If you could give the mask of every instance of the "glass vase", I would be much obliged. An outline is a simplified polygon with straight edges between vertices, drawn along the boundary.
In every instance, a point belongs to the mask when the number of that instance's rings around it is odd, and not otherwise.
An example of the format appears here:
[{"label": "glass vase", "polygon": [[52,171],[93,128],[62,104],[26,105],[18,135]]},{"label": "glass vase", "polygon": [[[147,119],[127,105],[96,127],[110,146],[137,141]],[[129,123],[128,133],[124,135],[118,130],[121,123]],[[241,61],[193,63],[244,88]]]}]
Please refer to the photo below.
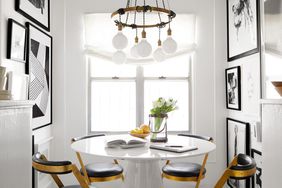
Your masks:
[{"label": "glass vase", "polygon": [[158,115],[154,114],[150,114],[149,117],[149,124],[151,132],[150,138],[151,142],[166,142],[168,141],[167,134],[167,118],[168,118],[167,114],[160,114]]}]

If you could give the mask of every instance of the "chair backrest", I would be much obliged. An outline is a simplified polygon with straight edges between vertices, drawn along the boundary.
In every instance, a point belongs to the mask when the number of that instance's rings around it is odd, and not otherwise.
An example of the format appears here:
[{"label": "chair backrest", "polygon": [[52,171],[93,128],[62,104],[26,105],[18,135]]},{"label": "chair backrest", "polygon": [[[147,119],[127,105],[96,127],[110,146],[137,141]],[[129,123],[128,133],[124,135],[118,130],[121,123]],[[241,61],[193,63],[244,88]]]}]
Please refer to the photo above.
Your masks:
[{"label": "chair backrest", "polygon": [[256,172],[256,163],[254,159],[247,155],[243,154],[238,154],[232,161],[219,180],[215,186],[215,188],[222,188],[226,182],[229,178],[232,179],[240,180],[247,179],[253,176]]},{"label": "chair backrest", "polygon": [[65,174],[72,173],[72,163],[69,161],[47,161],[45,157],[40,153],[35,153],[32,158],[33,164],[33,168],[43,173],[52,174]]},{"label": "chair backrest", "polygon": [[178,134],[178,136],[184,136],[194,138],[200,139],[212,142],[213,140],[213,138],[208,136],[197,135],[189,134]]},{"label": "chair backrest", "polygon": [[93,135],[88,135],[74,138],[73,137],[71,141],[74,142],[75,142],[89,138],[97,137],[104,136],[106,135],[104,134],[91,134]]},{"label": "chair backrest", "polygon": [[251,177],[255,174],[256,170],[256,163],[254,159],[247,155],[243,154],[238,154],[237,159],[237,164],[233,165],[231,165],[230,170],[230,178],[233,179],[245,179]]},{"label": "chair backrest", "polygon": [[66,174],[73,173],[82,188],[89,188],[88,184],[87,183],[76,166],[76,165],[69,161],[48,161],[46,157],[42,154],[38,152],[39,153],[34,154],[32,158],[32,165],[34,169],[42,173],[49,174],[51,175],[58,187],[64,187],[63,183],[62,182],[59,178],[58,175],[62,174]]}]

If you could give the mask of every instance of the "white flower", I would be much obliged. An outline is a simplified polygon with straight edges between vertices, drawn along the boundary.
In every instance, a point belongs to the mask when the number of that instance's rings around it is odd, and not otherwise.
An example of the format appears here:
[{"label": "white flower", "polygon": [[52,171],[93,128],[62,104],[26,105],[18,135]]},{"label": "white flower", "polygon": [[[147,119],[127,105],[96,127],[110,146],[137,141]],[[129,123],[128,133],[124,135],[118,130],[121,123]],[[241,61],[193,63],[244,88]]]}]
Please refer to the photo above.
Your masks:
[{"label": "white flower", "polygon": [[158,99],[157,101],[153,101],[153,108],[157,108],[158,106]]}]

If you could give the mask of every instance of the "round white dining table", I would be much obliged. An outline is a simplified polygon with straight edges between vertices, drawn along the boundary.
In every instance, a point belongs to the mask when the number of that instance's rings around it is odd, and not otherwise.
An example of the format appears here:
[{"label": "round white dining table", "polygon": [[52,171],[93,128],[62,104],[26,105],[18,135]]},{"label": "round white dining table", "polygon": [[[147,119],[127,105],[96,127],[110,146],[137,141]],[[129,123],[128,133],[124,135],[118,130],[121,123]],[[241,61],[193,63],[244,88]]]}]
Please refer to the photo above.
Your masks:
[{"label": "round white dining table", "polygon": [[152,149],[149,148],[150,144],[155,144],[157,143],[152,143],[147,139],[146,147],[132,148],[128,149],[114,148],[107,148],[105,143],[109,140],[118,139],[128,139],[130,135],[109,135],[107,136],[95,137],[82,140],[76,142],[71,145],[72,149],[78,152],[109,159],[127,160],[127,164],[124,185],[125,188],[159,188],[163,187],[163,185],[159,163],[162,160],[168,160],[184,158],[195,156],[203,155],[212,151],[215,150],[216,146],[215,144],[204,140],[182,136],[172,135],[168,135],[168,142],[165,144],[172,145],[195,146],[199,149],[182,153],[178,153],[165,151]]}]

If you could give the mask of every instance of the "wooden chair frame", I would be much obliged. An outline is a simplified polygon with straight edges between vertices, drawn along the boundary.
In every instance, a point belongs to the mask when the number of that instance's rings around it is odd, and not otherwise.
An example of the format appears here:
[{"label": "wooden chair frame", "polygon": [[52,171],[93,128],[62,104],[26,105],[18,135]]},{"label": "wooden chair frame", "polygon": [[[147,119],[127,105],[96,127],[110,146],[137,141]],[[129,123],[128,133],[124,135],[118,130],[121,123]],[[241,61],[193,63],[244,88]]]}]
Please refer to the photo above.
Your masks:
[{"label": "wooden chair frame", "polygon": [[[205,178],[205,175],[203,173],[205,169],[206,164],[208,159],[209,154],[207,154],[209,153],[205,154],[200,171],[199,176],[191,177],[182,177],[174,176],[167,174],[163,172],[162,174],[162,178],[164,178],[176,181],[185,181],[190,182],[188,181],[196,182],[196,184],[195,188],[199,188],[201,180]],[[195,137],[195,135],[187,135],[187,137]],[[213,142],[213,138],[212,140],[211,136],[209,142]],[[166,165],[170,163],[169,159],[166,163]],[[178,135],[180,136],[184,136],[186,135],[180,134]]]},{"label": "wooden chair frame", "polygon": [[238,165],[238,156],[236,156],[229,165],[228,167],[223,174],[216,184],[214,188],[222,188],[226,182],[230,177],[242,178],[242,179],[251,177],[252,176],[256,173],[256,167],[252,168],[248,170],[232,170],[231,167],[234,166]]},{"label": "wooden chair frame", "polygon": [[[54,166],[41,164],[34,161],[32,163],[33,168],[38,171],[43,172],[47,174],[50,174],[55,182],[59,188],[63,188],[64,186],[64,185],[58,176],[58,174],[73,173],[74,177],[75,176],[79,183],[82,188],[89,188],[89,186],[75,164],[66,165],[58,166]],[[47,158],[42,154],[41,155],[41,159],[48,162]]]},{"label": "wooden chair frame", "polygon": [[[106,177],[89,177],[87,173],[86,169],[81,156],[79,152],[75,152],[78,160],[80,164],[82,172],[83,172],[83,175],[82,175],[88,184],[91,184],[93,182],[103,182],[116,180],[121,178],[122,180],[123,181],[124,181],[124,177],[123,173],[118,175]],[[75,138],[74,138],[71,140],[71,144],[72,143],[76,142]],[[114,158],[114,163],[117,164],[119,164],[117,160],[115,159]]]}]

